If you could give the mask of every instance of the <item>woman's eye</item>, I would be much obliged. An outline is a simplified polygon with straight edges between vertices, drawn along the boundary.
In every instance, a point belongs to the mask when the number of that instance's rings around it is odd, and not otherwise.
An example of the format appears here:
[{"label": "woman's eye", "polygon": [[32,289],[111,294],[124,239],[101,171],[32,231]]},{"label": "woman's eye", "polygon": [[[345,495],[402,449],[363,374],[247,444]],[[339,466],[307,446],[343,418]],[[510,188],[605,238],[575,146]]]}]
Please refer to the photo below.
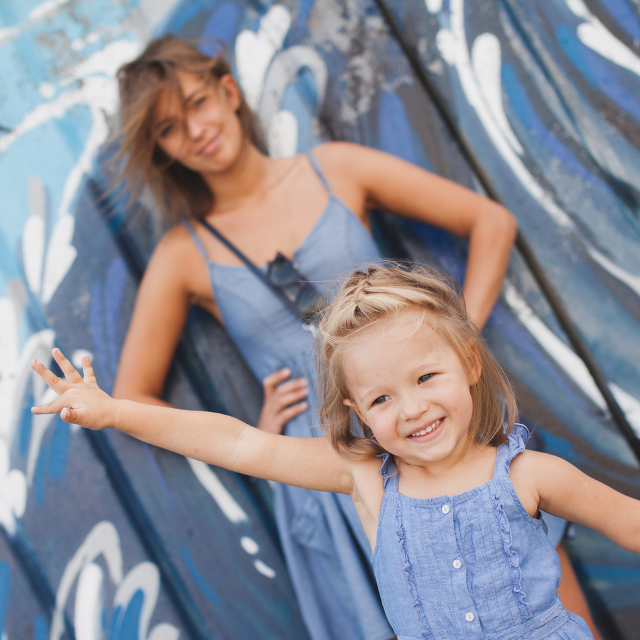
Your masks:
[{"label": "woman's eye", "polygon": [[372,404],[374,405],[378,405],[382,404],[388,400],[389,398],[389,396],[384,395],[386,396],[381,396],[375,399]]},{"label": "woman's eye", "polygon": [[203,104],[206,99],[206,96],[200,96],[193,103],[195,107],[197,107]]},{"label": "woman's eye", "polygon": [[160,138],[164,138],[170,134],[173,129],[173,125],[172,124],[164,127],[160,130]]},{"label": "woman's eye", "polygon": [[420,377],[419,379],[419,383],[422,383],[427,381],[431,378],[432,378],[434,374],[429,373],[431,374],[426,374]]}]

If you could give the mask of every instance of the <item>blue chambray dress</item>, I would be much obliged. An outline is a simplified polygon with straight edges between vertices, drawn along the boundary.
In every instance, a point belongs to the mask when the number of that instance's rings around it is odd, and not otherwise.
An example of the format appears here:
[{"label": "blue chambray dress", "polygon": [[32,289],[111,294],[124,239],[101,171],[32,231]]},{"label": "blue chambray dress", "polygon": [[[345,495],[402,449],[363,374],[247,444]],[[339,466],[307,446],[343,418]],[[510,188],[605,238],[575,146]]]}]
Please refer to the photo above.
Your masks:
[{"label": "blue chambray dress", "polygon": [[[385,617],[369,559],[371,548],[351,499],[346,495],[317,492],[276,483],[274,490],[275,516],[287,566],[309,634],[313,640],[387,640],[394,635]],[[308,410],[287,423],[285,435],[298,437],[316,437],[322,435],[318,418],[316,368],[310,360],[314,338],[273,292],[244,266],[223,265],[211,261],[193,228],[186,224],[207,263],[213,292],[227,331],[258,380],[277,370],[287,367],[291,369],[293,377],[307,377],[310,389]],[[358,218],[334,195],[311,153],[308,157],[329,195],[326,207],[317,222],[293,256],[301,274],[322,288],[324,283],[334,282],[337,277],[380,260],[380,253],[371,236]],[[323,292],[329,299],[335,295],[337,287],[330,287]]]},{"label": "blue chambray dress", "polygon": [[398,492],[398,476],[394,461],[385,453],[381,470],[384,481],[385,493],[381,509],[373,559],[374,570],[387,616],[399,640],[464,640],[480,639],[513,640],[520,639],[585,640],[593,638],[585,622],[577,616],[566,611],[557,596],[560,574],[559,558],[547,536],[544,521],[529,516],[520,501],[509,478],[510,461],[524,450],[530,432],[522,425],[516,424],[507,442],[498,448],[493,480],[459,495],[422,499],[406,497]]}]

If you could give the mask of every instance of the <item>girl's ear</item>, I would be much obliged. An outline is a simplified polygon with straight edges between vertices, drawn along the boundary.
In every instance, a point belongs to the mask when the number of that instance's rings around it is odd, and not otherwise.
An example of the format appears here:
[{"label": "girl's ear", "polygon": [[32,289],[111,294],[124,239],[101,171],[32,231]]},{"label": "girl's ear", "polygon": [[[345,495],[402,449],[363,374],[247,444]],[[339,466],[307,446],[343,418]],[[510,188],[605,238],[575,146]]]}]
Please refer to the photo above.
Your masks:
[{"label": "girl's ear", "polygon": [[356,404],[351,400],[347,398],[343,399],[343,404],[353,410],[364,424],[364,420]]},{"label": "girl's ear", "polygon": [[240,107],[241,103],[241,96],[239,87],[234,77],[230,74],[224,74],[218,81],[219,87],[224,93],[229,104],[233,111],[237,111]]},{"label": "girl's ear", "polygon": [[482,365],[481,361],[480,354],[475,344],[471,349],[471,356],[472,360],[471,367],[468,373],[469,387],[473,386],[479,382],[482,372]]}]

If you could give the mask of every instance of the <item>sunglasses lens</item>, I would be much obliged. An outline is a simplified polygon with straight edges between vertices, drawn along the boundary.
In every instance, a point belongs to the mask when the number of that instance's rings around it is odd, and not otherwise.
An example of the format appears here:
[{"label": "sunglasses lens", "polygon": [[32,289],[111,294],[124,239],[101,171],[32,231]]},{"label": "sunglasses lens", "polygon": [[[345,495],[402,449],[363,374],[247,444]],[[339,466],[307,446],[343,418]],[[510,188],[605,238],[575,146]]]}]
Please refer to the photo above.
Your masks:
[{"label": "sunglasses lens", "polygon": [[305,322],[312,322],[317,314],[323,306],[324,299],[311,284],[307,282],[303,282],[301,286],[296,299],[296,303],[300,314]]},{"label": "sunglasses lens", "polygon": [[[318,313],[323,307],[326,302],[313,285],[300,274],[292,261],[279,252],[275,259],[269,263],[267,275],[271,282],[282,290],[284,295],[294,301],[299,315],[304,323],[313,323],[316,319]],[[295,285],[293,291],[289,288]]]},{"label": "sunglasses lens", "polygon": [[273,283],[279,287],[286,287],[291,285],[300,280],[300,277],[292,262],[280,253],[269,265],[268,276]]}]

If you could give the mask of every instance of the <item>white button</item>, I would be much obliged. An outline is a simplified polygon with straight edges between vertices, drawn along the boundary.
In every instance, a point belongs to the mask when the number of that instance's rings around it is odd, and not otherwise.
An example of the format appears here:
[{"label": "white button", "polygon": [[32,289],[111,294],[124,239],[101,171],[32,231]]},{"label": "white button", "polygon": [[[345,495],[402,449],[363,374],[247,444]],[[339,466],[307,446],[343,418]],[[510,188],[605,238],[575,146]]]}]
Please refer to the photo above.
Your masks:
[{"label": "white button", "polygon": [[474,615],[472,612],[467,612],[465,615],[465,619],[469,622],[473,621],[475,616]]},{"label": "white button", "polygon": [[447,504],[446,504],[442,506],[442,511],[444,514],[448,514],[450,510],[450,506]]},{"label": "white button", "polygon": [[457,559],[453,561],[453,566],[456,570],[457,569],[461,568],[462,564],[460,560]]}]

